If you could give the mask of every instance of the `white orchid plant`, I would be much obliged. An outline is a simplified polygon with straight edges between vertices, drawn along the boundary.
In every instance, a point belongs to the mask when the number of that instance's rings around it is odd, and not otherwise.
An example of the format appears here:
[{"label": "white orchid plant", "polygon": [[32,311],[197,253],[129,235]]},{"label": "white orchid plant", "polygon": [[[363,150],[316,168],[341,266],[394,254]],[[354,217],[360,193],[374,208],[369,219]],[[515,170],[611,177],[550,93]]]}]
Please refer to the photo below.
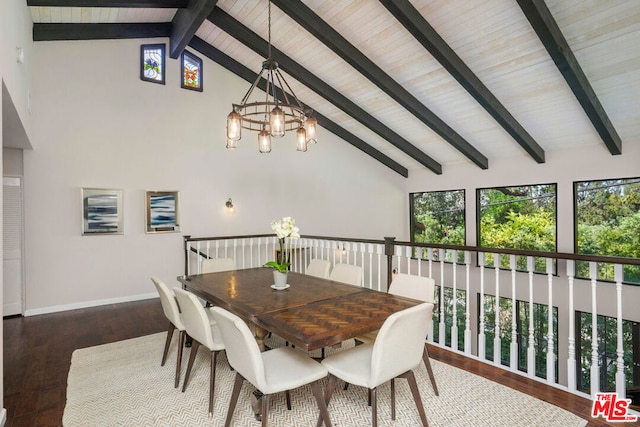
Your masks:
[{"label": "white orchid plant", "polygon": [[299,229],[295,224],[295,220],[290,217],[284,217],[278,221],[275,220],[271,222],[271,227],[278,238],[280,247],[279,260],[267,262],[264,266],[273,268],[282,273],[287,272],[290,265],[291,240],[300,238]]}]

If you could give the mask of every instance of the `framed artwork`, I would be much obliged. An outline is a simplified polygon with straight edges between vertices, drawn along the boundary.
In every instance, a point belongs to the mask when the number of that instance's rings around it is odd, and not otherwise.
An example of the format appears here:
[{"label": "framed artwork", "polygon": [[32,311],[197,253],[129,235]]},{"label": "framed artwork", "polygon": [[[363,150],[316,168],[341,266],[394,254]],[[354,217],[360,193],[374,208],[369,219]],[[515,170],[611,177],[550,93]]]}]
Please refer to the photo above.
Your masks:
[{"label": "framed artwork", "polygon": [[96,235],[123,234],[123,190],[113,189],[82,188],[81,192],[82,202],[82,235]]},{"label": "framed artwork", "polygon": [[202,67],[203,63],[201,59],[187,51],[185,49],[181,55],[182,74],[181,87],[183,88],[203,92],[202,79],[202,73],[203,75]]},{"label": "framed artwork", "polygon": [[140,58],[140,80],[161,84],[165,85],[165,66],[166,44],[148,44],[146,45],[141,45]]},{"label": "framed artwork", "polygon": [[173,232],[180,231],[178,205],[179,207],[179,192],[175,191],[147,191],[145,199],[146,209],[146,233]]}]

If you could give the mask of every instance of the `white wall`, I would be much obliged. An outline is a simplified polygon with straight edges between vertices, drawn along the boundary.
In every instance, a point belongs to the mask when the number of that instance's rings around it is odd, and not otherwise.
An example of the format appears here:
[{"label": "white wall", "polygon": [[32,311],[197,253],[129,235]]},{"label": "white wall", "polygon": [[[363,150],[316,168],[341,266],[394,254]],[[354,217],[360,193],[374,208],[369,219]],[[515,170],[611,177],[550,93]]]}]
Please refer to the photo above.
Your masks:
[{"label": "white wall", "polygon": [[[34,47],[35,72],[33,82],[33,118],[32,137],[35,149],[24,153],[26,256],[26,297],[27,315],[151,295],[153,291],[149,277],[154,274],[170,282],[183,271],[182,235],[205,236],[270,233],[270,221],[286,215],[294,216],[303,234],[372,238],[401,234],[406,228],[405,179],[321,128],[318,143],[305,153],[296,152],[292,135],[275,141],[271,154],[258,154],[256,135],[246,134],[237,150],[225,150],[225,120],[233,101],[237,103],[251,85],[204,58],[204,93],[180,89],[178,60],[169,60],[166,86],[139,81],[139,44],[169,41],[161,39],[139,41],[39,42]],[[81,236],[80,188],[85,187],[124,189],[124,236]],[[181,233],[144,234],[144,190],[180,190]],[[237,214],[227,217],[223,203],[232,196]]]},{"label": "white wall", "polygon": [[[32,35],[32,20],[25,0],[2,0],[2,7],[0,33],[0,53],[4,63],[2,78],[10,94],[17,112],[28,135],[30,134],[29,96],[33,56],[32,51],[33,46]],[[22,63],[17,62],[17,48],[22,48],[24,59]]]}]

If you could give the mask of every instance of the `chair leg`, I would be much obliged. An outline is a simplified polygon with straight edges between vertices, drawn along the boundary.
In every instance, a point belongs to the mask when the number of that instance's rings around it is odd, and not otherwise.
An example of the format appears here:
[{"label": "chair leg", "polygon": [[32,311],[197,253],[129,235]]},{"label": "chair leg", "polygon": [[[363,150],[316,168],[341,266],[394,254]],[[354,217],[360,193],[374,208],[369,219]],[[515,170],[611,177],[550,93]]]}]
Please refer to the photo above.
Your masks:
[{"label": "chair leg", "polygon": [[[332,394],[334,389],[337,382],[337,377],[329,373],[328,377],[329,377],[325,392],[325,398],[324,396],[325,405],[328,407],[330,400]],[[319,416],[316,427],[321,427],[322,425],[323,419],[322,412]]]},{"label": "chair leg", "polygon": [[423,353],[423,359],[426,368],[433,388],[436,396],[439,396],[438,388],[437,387],[436,382],[430,361],[428,353],[427,345],[425,342]]},{"label": "chair leg", "polygon": [[423,427],[428,427],[426,416],[415,377],[413,371],[407,371],[407,372],[397,377],[403,377],[407,379],[415,402],[418,411],[423,425]]},{"label": "chair leg", "polygon": [[163,367],[165,363],[167,358],[168,352],[169,347],[171,342],[174,330],[176,329],[174,325],[170,322],[169,323],[169,327],[168,327],[166,340],[163,354],[161,364]]},{"label": "chair leg", "polygon": [[230,400],[228,411],[225,423],[225,427],[230,427],[233,415],[244,379],[239,373],[236,373],[236,376],[232,393]]},{"label": "chair leg", "polygon": [[332,427],[332,423],[331,423],[326,403],[324,398],[322,392],[320,385],[318,381],[314,381],[311,385],[312,391],[316,399],[321,416],[324,421],[326,427]]},{"label": "chair leg", "polygon": [[372,416],[372,427],[377,427],[377,387],[372,388],[374,389],[370,389],[371,400]]},{"label": "chair leg", "polygon": [[187,368],[183,385],[182,392],[185,392],[188,382],[189,378],[195,358],[195,357],[200,345],[200,343],[194,340],[193,340],[189,359]]},{"label": "chair leg", "polygon": [[263,427],[267,427],[268,411],[270,396],[269,394],[265,394],[262,396],[261,421],[261,426]]},{"label": "chair leg", "polygon": [[291,391],[287,390],[285,392],[287,408],[289,410],[291,410],[291,399],[290,392]]},{"label": "chair leg", "polygon": [[216,357],[219,351],[211,351],[210,381],[209,406],[209,418],[213,418],[213,405],[215,386],[216,362]]},{"label": "chair leg", "polygon": [[395,379],[393,378],[392,377],[390,386],[391,388],[390,392],[391,396],[391,414],[392,420],[396,420],[396,409],[395,388]]},{"label": "chair leg", "polygon": [[185,339],[186,331],[180,331],[179,334],[178,345],[178,349],[176,363],[176,367],[175,382],[174,386],[176,389],[179,385],[181,368],[181,364]]}]

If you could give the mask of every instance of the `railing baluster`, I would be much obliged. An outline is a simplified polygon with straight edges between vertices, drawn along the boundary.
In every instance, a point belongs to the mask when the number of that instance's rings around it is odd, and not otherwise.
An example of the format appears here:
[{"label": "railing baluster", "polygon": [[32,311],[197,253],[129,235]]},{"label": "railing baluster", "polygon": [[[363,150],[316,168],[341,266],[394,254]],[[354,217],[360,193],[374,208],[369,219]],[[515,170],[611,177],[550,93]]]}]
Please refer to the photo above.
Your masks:
[{"label": "railing baluster", "polygon": [[511,327],[512,329],[511,333],[510,354],[510,366],[511,370],[516,371],[518,370],[518,355],[517,334],[516,311],[517,307],[516,292],[516,256],[512,254],[510,257],[511,281],[512,301],[511,300],[512,305],[511,309],[512,319]]},{"label": "railing baluster", "polygon": [[[242,268],[245,269],[246,267],[246,259],[245,255],[246,251],[246,239],[241,239],[241,243],[242,261]],[[235,253],[235,248],[234,251]]]},{"label": "railing baluster", "polygon": [[497,254],[493,254],[494,259],[495,281],[495,294],[494,329],[494,339],[493,343],[494,349],[494,365],[501,366],[501,339],[500,319],[499,315],[500,311],[500,285],[499,281],[500,263],[500,255],[496,253]]},{"label": "railing baluster", "polygon": [[422,276],[422,248],[415,248],[415,250],[417,261],[417,267],[418,271],[417,275],[420,276]]},{"label": "railing baluster", "polygon": [[444,249],[439,249],[438,253],[439,257],[440,269],[440,310],[439,333],[439,343],[441,346],[445,346],[445,315],[444,308],[445,304],[444,297],[444,290],[445,286],[444,281]]},{"label": "railing baluster", "polygon": [[433,248],[428,248],[428,259],[429,273],[428,277],[431,278],[433,278],[432,270],[433,262]]},{"label": "railing baluster", "polygon": [[[366,278],[365,271],[365,257],[366,245],[365,243],[361,243],[359,244],[361,257],[362,279],[363,287],[365,284],[365,276]],[[371,285],[367,287],[371,289]]]},{"label": "railing baluster", "polygon": [[485,325],[485,315],[484,292],[485,266],[485,252],[478,252],[478,262],[480,270],[480,309],[479,318],[478,345],[478,356],[480,360],[486,360],[486,348]]},{"label": "railing baluster", "polygon": [[452,315],[451,338],[451,348],[454,350],[458,350],[458,337],[457,314],[457,305],[458,307],[457,298],[457,250],[452,250],[452,257],[453,261],[452,266],[453,270],[452,275],[453,284],[452,293]]},{"label": "railing baluster", "polygon": [[595,398],[596,393],[600,392],[598,357],[598,341],[597,318],[597,262],[589,262],[589,267],[591,283],[592,316],[592,347],[591,358],[590,381],[591,386],[590,390],[592,398]]},{"label": "railing baluster", "polygon": [[201,270],[202,258],[200,254],[200,241],[198,241],[197,243],[196,241],[197,261],[197,274],[201,274]]},{"label": "railing baluster", "polygon": [[405,254],[407,261],[407,274],[411,274],[411,263],[412,249],[410,246],[406,246],[405,249]]},{"label": "railing baluster", "polygon": [[568,260],[566,266],[568,279],[569,291],[568,327],[568,358],[567,362],[568,380],[568,390],[573,393],[576,391],[576,370],[575,347],[575,323],[574,300],[574,288],[575,262],[572,260]]},{"label": "railing baluster", "polygon": [[621,398],[626,398],[625,371],[623,341],[623,330],[622,307],[622,292],[623,270],[623,266],[620,264],[614,264],[614,276],[616,283],[616,294],[617,316],[617,369],[615,377],[616,381],[616,393]]},{"label": "railing baluster", "polygon": [[534,314],[533,285],[535,262],[533,256],[527,256],[527,265],[529,281],[529,314],[528,337],[527,360],[527,370],[528,376],[532,378],[536,376],[535,339]]},{"label": "railing baluster", "polygon": [[555,384],[555,365],[554,342],[553,315],[553,258],[546,258],[546,270],[548,278],[548,328],[546,364],[547,380],[547,384]]},{"label": "railing baluster", "polygon": [[[377,289],[380,290],[382,289],[381,282],[382,284],[382,257],[384,253],[384,246],[380,244],[377,245],[377,249],[378,261],[377,260],[378,268],[378,280]],[[386,283],[385,286],[386,288]]]},{"label": "railing baluster", "polygon": [[469,251],[464,251],[464,258],[466,274],[465,287],[465,320],[464,343],[464,351],[466,355],[471,355],[471,336],[471,323],[470,316],[471,318],[470,307],[471,306],[470,299],[470,272],[471,256]]}]

